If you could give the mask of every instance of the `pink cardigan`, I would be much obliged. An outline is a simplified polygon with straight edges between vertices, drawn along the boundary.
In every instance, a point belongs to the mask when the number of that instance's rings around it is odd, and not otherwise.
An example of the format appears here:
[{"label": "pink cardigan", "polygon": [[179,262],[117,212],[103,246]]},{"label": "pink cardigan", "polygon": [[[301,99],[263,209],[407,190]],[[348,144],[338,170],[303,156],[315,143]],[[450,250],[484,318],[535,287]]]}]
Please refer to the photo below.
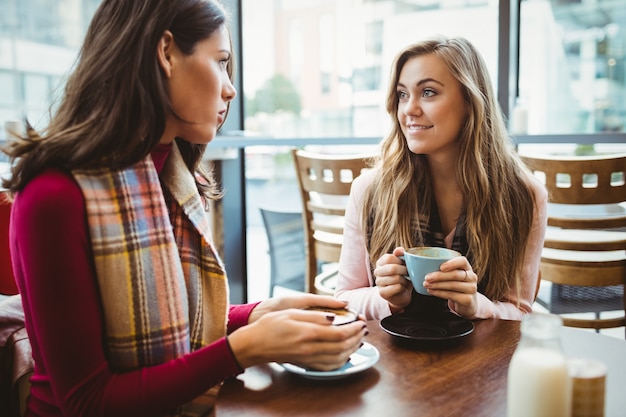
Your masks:
[{"label": "pink cardigan", "polygon": [[[347,205],[344,229],[343,243],[339,267],[339,272],[335,295],[338,298],[349,302],[350,307],[364,314],[367,319],[380,319],[392,314],[387,301],[380,296],[371,273],[369,256],[366,249],[365,235],[360,224],[360,212],[364,193],[378,173],[376,169],[365,172],[353,182]],[[531,312],[538,280],[539,266],[547,222],[547,209],[548,197],[544,186],[533,177],[531,182],[536,202],[533,224],[528,241],[522,276],[522,289],[519,300],[515,290],[511,290],[503,302],[493,301],[482,294],[478,293],[478,310],[475,316],[466,318],[474,319],[496,318],[514,320],[521,320],[524,315]],[[454,231],[445,238],[446,246],[450,248]],[[452,302],[448,305],[453,312]]]}]

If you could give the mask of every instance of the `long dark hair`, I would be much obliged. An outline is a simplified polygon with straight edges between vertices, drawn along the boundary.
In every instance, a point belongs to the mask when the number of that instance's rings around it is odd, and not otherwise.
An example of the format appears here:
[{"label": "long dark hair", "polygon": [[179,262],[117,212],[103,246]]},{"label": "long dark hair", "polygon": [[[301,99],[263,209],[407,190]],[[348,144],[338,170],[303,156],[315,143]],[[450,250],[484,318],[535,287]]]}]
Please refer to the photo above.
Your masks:
[{"label": "long dark hair", "polygon": [[[11,178],[3,180],[3,185],[12,192],[20,191],[34,176],[49,167],[57,167],[69,171],[74,169],[107,167],[119,170],[144,159],[159,142],[164,131],[166,115],[173,113],[164,77],[157,60],[158,41],[166,30],[171,31],[178,47],[186,54],[192,54],[198,42],[207,38],[227,22],[227,15],[223,6],[216,0],[145,0],[139,1],[117,0],[103,0],[91,21],[72,74],[68,78],[61,101],[47,128],[40,134],[27,124],[26,137],[15,136],[4,150],[9,156],[13,165]],[[215,199],[221,196],[219,189],[209,172],[204,171],[200,163],[206,145],[191,144],[177,137],[177,144],[190,171],[204,178],[196,182],[199,190],[206,197]],[[234,62],[228,64],[228,72],[232,79]]]}]

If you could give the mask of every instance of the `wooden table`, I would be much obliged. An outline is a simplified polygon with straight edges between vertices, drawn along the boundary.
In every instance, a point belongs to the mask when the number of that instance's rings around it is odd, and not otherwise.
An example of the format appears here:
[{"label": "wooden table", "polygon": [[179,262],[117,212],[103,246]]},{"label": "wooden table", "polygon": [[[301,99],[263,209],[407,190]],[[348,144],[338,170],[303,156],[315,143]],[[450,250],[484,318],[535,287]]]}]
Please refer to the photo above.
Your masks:
[{"label": "wooden table", "polygon": [[[520,338],[520,322],[496,320],[477,321],[474,332],[455,343],[442,346],[408,345],[399,342],[381,329],[377,320],[368,322],[369,335],[365,339],[380,351],[380,360],[375,366],[363,372],[344,379],[325,381],[308,380],[270,365],[252,367],[240,376],[225,383],[217,400],[216,417],[248,417],[279,416],[292,417],[315,416],[401,417],[408,416],[506,416],[506,391],[508,364]],[[581,356],[600,359],[608,365],[606,417],[624,416],[626,406],[626,341],[577,329],[564,328],[562,339],[567,356]]]}]

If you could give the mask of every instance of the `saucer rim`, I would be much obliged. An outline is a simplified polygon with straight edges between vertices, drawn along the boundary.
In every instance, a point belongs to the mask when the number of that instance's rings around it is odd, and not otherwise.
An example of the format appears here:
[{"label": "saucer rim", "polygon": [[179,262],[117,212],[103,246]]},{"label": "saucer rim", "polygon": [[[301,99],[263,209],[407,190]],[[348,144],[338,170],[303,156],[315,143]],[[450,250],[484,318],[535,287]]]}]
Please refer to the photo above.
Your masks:
[{"label": "saucer rim", "polygon": [[432,336],[413,336],[405,333],[401,333],[386,327],[385,325],[389,326],[389,322],[407,318],[419,323],[426,323],[432,325],[433,321],[442,321],[443,316],[438,316],[439,320],[428,319],[426,318],[422,319],[403,313],[388,316],[380,320],[379,325],[384,331],[393,336],[409,340],[424,341],[443,341],[452,340],[467,336],[473,332],[475,328],[475,325],[472,321],[456,315],[450,312],[444,316],[451,318],[446,322],[459,321],[464,322],[467,328],[462,332],[457,333],[439,337]]},{"label": "saucer rim", "polygon": [[[380,351],[374,346],[367,342],[363,342],[363,345],[355,352],[350,356],[357,354],[367,357],[367,360],[360,364],[346,369],[341,368],[331,371],[318,371],[308,370],[299,366],[289,363],[274,363],[282,369],[293,374],[310,379],[321,380],[329,380],[343,378],[362,372],[374,366],[380,360]],[[363,353],[367,351],[367,355]]]}]

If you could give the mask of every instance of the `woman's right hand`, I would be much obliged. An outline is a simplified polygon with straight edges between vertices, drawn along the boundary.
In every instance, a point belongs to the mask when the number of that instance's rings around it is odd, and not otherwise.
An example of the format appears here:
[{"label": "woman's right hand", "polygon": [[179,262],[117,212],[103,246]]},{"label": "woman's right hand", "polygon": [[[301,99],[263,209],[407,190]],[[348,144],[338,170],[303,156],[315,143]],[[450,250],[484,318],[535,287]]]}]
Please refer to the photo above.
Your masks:
[{"label": "woman's right hand", "polygon": [[338,326],[332,325],[332,314],[329,319],[328,313],[298,309],[287,309],[267,313],[252,323],[237,330],[228,336],[230,346],[239,364],[244,368],[262,363],[275,362],[291,363],[308,368],[324,371],[337,369],[344,365],[352,354],[361,346],[364,336],[368,333],[365,322],[361,320]]},{"label": "woman's right hand", "polygon": [[413,287],[410,280],[404,277],[409,274],[403,261],[399,257],[404,255],[404,248],[398,247],[390,254],[385,254],[378,259],[374,270],[375,282],[380,294],[389,304],[392,313],[401,312],[411,301]]}]

